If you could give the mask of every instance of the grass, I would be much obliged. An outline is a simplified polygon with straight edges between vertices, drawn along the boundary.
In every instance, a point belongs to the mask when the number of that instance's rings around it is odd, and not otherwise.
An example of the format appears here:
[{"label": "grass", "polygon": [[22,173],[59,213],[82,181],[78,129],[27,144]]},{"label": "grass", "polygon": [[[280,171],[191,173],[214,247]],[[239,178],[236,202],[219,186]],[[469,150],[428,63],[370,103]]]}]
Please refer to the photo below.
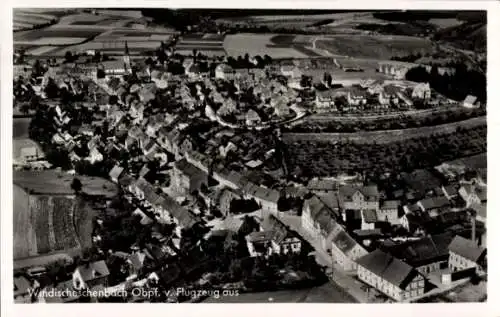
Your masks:
[{"label": "grass", "polygon": [[75,193],[71,188],[71,183],[74,177],[78,178],[82,183],[82,192],[92,196],[93,195],[102,195],[108,197],[114,197],[117,193],[116,185],[105,179],[96,177],[83,176],[79,175],[75,176],[66,173],[58,172],[54,170],[46,170],[44,171],[16,171],[13,173],[14,183],[19,186],[34,193],[40,194],[59,195],[71,195]]},{"label": "grass", "polygon": [[396,36],[336,36],[334,37],[321,39],[316,42],[318,48],[329,50],[333,54],[356,57],[369,58],[374,58],[387,60],[394,56],[414,54],[418,52],[433,52],[432,42],[426,39]]},{"label": "grass", "polygon": [[73,29],[52,28],[48,28],[48,29],[29,31],[17,33],[14,34],[14,41],[34,41],[39,39],[48,38],[64,38],[68,37],[75,38],[87,38],[99,35],[103,31],[99,30],[83,29],[79,29],[71,28]]},{"label": "grass", "polygon": [[260,55],[262,56],[266,54],[274,58],[305,58],[309,56],[293,48],[289,47],[284,48],[282,47],[268,47],[268,45],[273,45],[271,38],[275,35],[269,34],[245,34],[241,33],[241,34],[230,35],[226,36],[226,40],[224,42],[224,47],[229,55],[235,57],[240,55],[242,56],[247,53],[251,56]]}]

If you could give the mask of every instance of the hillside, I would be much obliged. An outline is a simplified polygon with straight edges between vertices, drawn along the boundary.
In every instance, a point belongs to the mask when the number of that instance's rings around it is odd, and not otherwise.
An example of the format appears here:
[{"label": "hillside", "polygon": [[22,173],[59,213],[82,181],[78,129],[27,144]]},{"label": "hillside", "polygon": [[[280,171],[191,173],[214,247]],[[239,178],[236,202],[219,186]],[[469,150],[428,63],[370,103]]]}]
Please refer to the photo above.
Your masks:
[{"label": "hillside", "polygon": [[459,48],[476,51],[477,52],[486,52],[487,40],[486,22],[466,22],[466,23],[456,26],[443,29],[435,33],[434,38],[436,40],[448,42]]}]

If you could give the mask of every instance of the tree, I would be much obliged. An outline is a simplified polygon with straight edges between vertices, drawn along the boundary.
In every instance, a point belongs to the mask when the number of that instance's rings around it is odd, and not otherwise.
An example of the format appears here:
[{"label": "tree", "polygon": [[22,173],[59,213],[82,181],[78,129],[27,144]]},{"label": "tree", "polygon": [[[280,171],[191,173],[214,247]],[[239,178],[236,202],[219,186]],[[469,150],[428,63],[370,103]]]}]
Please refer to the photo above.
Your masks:
[{"label": "tree", "polygon": [[66,51],[65,56],[65,61],[66,63],[70,63],[74,61],[74,57],[72,53],[70,51]]},{"label": "tree", "polygon": [[82,189],[82,185],[81,181],[77,178],[74,178],[71,184],[71,188],[78,194]]}]

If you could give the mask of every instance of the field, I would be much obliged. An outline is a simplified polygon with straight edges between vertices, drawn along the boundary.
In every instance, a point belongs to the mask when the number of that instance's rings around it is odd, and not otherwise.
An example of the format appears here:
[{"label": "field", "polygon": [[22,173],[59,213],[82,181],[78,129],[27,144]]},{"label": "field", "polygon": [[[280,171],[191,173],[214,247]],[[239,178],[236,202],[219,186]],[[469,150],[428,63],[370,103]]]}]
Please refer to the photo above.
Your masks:
[{"label": "field", "polygon": [[[37,56],[63,56],[68,51],[75,53],[81,53],[90,50],[100,50],[104,53],[111,55],[123,52],[124,42],[128,42],[130,53],[134,55],[153,50],[159,47],[161,41],[170,41],[174,30],[161,27],[140,30],[140,26],[145,27],[138,11],[129,11],[104,10],[98,15],[73,11],[71,12],[60,12],[56,17],[58,23],[39,29],[14,32],[14,47],[26,49],[26,54]],[[44,11],[38,15],[54,16]],[[20,18],[24,15],[29,15],[33,13],[18,14]],[[19,19],[19,23],[27,24]]]},{"label": "field", "polygon": [[468,128],[472,128],[486,125],[485,117],[479,117],[463,121],[440,125],[427,127],[393,130],[346,133],[283,133],[283,140],[287,143],[301,141],[309,141],[346,142],[350,142],[358,144],[368,144],[377,143],[381,144],[407,140],[408,139],[424,137],[428,137],[434,134],[450,133],[454,133],[458,127]]},{"label": "field", "polygon": [[411,54],[433,52],[432,42],[428,40],[414,37],[392,36],[372,36],[360,35],[355,37],[342,35],[340,36],[322,37],[316,41],[316,47],[322,49],[326,50],[335,55],[348,56],[366,58],[374,58],[388,60],[394,56],[405,56]]},{"label": "field", "polygon": [[281,46],[277,47],[273,47],[274,43],[270,40],[276,35],[272,34],[246,34],[242,33],[240,34],[230,35],[226,36],[224,43],[224,47],[228,55],[233,57],[242,56],[247,53],[251,56],[262,55],[262,56],[266,54],[275,59],[284,58],[306,58],[309,56],[292,47],[285,47]]},{"label": "field", "polygon": [[[71,188],[71,183],[74,177],[70,174],[59,172],[52,170],[47,170],[43,171],[17,171],[13,172],[14,184],[15,184],[23,188],[28,188],[32,192],[39,194],[56,195],[72,195],[75,193]],[[116,185],[105,179],[96,177],[82,176],[75,176],[82,182],[82,192],[92,196],[93,195],[103,195],[107,197],[114,197],[117,193]]]},{"label": "field", "polygon": [[30,29],[41,25],[45,25],[50,24],[57,21],[58,17],[61,13],[60,11],[47,11],[40,9],[24,9],[14,8],[13,11],[13,27],[14,31],[26,29]]},{"label": "field", "polygon": [[[64,196],[29,195],[19,187],[14,186],[14,233],[14,258],[18,259],[31,257],[68,249],[79,248],[78,238],[73,223],[73,215],[75,204],[75,199]],[[80,210],[75,210],[78,212],[84,212]]]}]

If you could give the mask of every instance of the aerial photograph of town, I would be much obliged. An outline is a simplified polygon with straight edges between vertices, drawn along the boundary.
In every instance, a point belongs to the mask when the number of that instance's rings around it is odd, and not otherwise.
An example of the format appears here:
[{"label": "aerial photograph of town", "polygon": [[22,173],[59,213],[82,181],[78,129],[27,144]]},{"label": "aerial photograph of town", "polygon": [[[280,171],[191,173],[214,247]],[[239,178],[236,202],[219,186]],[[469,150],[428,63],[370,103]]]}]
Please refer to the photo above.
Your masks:
[{"label": "aerial photograph of town", "polygon": [[317,10],[118,8],[14,8],[13,13],[13,290],[15,303],[446,303],[487,302],[486,208],[487,204],[487,122],[486,117],[487,11],[385,10]]}]

